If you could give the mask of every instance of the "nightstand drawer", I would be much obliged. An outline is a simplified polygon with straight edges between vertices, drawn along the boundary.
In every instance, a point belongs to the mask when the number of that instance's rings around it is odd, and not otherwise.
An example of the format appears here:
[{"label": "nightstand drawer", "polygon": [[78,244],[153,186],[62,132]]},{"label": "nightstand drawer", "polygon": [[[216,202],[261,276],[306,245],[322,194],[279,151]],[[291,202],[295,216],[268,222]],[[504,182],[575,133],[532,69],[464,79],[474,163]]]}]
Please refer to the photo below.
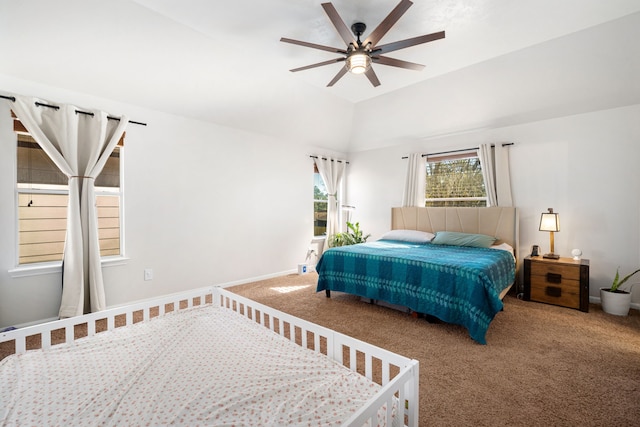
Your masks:
[{"label": "nightstand drawer", "polygon": [[564,279],[559,282],[547,281],[545,276],[532,276],[530,284],[530,299],[534,301],[543,302],[566,307],[580,309],[580,282],[575,280],[568,280]]},{"label": "nightstand drawer", "polygon": [[531,262],[531,276],[542,276],[546,277],[548,281],[556,283],[562,283],[563,280],[573,280],[579,283],[580,277],[580,273],[579,266],[562,264],[545,264],[538,262]]}]

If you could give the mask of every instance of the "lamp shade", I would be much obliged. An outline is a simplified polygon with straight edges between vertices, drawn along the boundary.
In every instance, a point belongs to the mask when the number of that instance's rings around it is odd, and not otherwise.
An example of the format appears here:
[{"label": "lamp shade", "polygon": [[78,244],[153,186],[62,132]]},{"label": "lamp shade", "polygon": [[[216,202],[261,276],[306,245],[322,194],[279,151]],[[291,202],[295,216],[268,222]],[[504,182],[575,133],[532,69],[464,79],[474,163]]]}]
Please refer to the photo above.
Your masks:
[{"label": "lamp shade", "polygon": [[559,218],[559,213],[554,213],[552,208],[549,208],[547,213],[542,213],[539,227],[539,231],[557,232],[560,231]]}]

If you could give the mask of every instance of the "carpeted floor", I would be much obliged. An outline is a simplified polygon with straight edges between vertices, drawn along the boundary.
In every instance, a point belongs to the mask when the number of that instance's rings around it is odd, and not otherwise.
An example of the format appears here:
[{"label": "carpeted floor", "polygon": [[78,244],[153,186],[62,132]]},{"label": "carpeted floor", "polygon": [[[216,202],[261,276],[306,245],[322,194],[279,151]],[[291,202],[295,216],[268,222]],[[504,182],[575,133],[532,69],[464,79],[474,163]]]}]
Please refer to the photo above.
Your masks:
[{"label": "carpeted floor", "polygon": [[640,426],[640,313],[634,309],[627,317],[612,316],[602,312],[599,305],[590,305],[590,313],[506,297],[504,311],[498,314],[489,328],[486,346],[476,344],[462,327],[440,323],[433,324],[398,311],[365,303],[353,296],[335,294],[328,300],[323,293],[315,293],[316,274],[292,275],[232,287],[229,290],[267,305],[420,361],[420,426],[472,425],[477,426]]}]

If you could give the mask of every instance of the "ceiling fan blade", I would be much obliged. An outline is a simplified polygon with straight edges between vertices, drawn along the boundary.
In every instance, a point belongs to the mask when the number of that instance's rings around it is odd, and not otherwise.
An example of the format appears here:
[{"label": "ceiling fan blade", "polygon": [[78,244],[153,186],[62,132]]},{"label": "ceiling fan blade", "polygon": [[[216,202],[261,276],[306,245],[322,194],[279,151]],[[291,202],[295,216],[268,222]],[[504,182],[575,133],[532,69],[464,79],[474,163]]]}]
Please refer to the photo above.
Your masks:
[{"label": "ceiling fan blade", "polygon": [[429,42],[440,39],[445,38],[445,31],[438,32],[416,37],[374,47],[372,50],[372,54],[386,53]]},{"label": "ceiling fan blade", "polygon": [[279,41],[293,44],[312,48],[331,52],[336,53],[347,54],[346,50],[317,44],[301,41],[296,40],[283,37]]},{"label": "ceiling fan blade", "polygon": [[379,64],[401,68],[415,70],[419,71],[424,69],[424,65],[406,61],[388,57],[382,56],[373,56],[372,61]]},{"label": "ceiling fan blade", "polygon": [[347,73],[347,71],[346,67],[341,67],[341,68],[334,78],[327,84],[327,87],[331,87],[332,86],[341,78]]},{"label": "ceiling fan blade", "polygon": [[373,86],[376,87],[380,85],[380,82],[372,67],[368,67],[370,68],[365,72],[365,74]]},{"label": "ceiling fan blade", "polygon": [[330,3],[323,3],[321,4],[332,23],[347,46],[352,43],[356,44],[352,33],[339,15],[337,11],[334,6]]},{"label": "ceiling fan blade", "polygon": [[390,29],[399,19],[413,3],[409,0],[401,0],[400,2],[387,16],[373,31],[367,38],[364,43],[365,47],[369,43],[371,43],[371,46],[375,46]]},{"label": "ceiling fan blade", "polygon": [[334,59],[325,61],[293,69],[289,70],[292,72],[296,72],[305,70],[322,66],[327,65],[333,64],[338,62],[345,61],[346,58],[336,58]]}]

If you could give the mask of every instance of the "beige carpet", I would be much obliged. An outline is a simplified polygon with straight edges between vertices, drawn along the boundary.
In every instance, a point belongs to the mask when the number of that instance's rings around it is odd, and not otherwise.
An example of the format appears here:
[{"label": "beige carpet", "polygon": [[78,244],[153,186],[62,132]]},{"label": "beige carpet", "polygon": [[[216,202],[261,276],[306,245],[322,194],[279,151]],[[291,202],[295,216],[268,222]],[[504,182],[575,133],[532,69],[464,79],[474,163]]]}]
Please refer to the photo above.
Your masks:
[{"label": "beige carpet", "polygon": [[538,303],[522,301],[510,296],[505,297],[505,310],[496,316],[489,329],[486,346],[475,343],[462,327],[444,324],[432,324],[397,311],[364,303],[352,296],[335,294],[328,300],[323,293],[315,293],[317,274],[293,275],[233,287],[229,290],[278,309],[418,360],[420,364],[420,426],[455,426],[463,425],[486,426],[512,425],[535,426],[640,426],[640,313],[635,310],[626,318],[604,314],[598,305],[591,305],[589,313]]}]

